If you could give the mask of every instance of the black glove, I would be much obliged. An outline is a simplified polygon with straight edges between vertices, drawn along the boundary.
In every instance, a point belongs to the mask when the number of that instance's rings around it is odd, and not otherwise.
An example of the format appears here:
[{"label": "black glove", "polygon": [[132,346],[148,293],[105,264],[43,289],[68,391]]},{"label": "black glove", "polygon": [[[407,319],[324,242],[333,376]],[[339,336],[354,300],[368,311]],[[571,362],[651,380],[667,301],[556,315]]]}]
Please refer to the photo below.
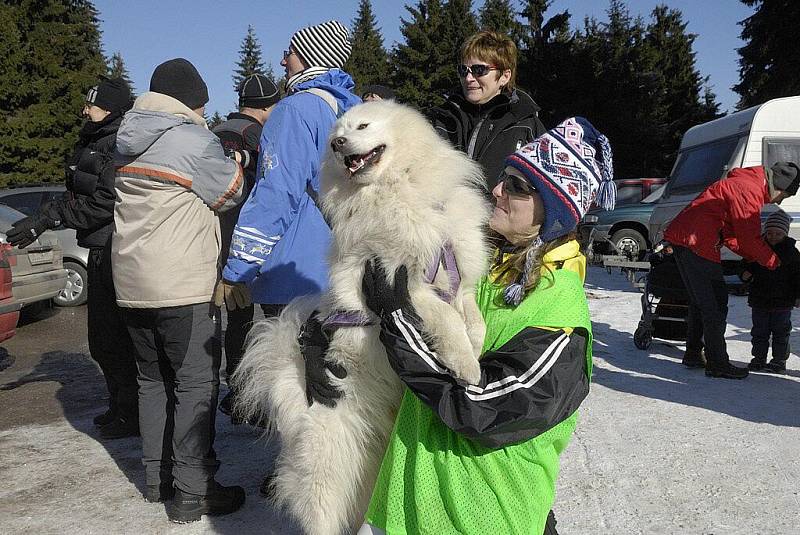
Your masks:
[{"label": "black glove", "polygon": [[366,261],[364,274],[362,280],[362,288],[367,306],[376,314],[382,318],[396,310],[401,309],[408,311],[413,311],[408,290],[408,278],[406,265],[401,265],[395,272],[394,287],[390,286],[385,269],[379,259]]},{"label": "black glove", "polygon": [[307,402],[309,407],[316,401],[333,409],[336,405],[336,401],[345,394],[332,384],[328,371],[341,380],[347,376],[347,372],[344,367],[336,363],[328,361],[325,357],[329,344],[328,338],[323,331],[321,322],[316,318],[316,311],[302,327],[298,339],[305,364],[306,394]]},{"label": "black glove", "polygon": [[6,231],[7,240],[10,245],[17,246],[22,249],[33,243],[42,233],[49,229],[59,226],[60,222],[55,220],[48,216],[41,214],[36,214],[21,219],[12,224],[12,228]]}]

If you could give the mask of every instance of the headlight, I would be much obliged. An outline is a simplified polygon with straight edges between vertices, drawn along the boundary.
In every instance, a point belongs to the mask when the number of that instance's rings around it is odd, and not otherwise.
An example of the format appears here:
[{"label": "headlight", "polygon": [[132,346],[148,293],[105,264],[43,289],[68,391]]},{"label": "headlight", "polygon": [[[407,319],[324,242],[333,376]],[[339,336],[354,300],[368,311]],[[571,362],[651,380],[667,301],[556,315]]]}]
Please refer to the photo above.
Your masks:
[{"label": "headlight", "polygon": [[583,218],[584,223],[588,223],[592,224],[597,223],[599,219],[597,215],[593,215],[589,214],[584,216],[584,220]]}]

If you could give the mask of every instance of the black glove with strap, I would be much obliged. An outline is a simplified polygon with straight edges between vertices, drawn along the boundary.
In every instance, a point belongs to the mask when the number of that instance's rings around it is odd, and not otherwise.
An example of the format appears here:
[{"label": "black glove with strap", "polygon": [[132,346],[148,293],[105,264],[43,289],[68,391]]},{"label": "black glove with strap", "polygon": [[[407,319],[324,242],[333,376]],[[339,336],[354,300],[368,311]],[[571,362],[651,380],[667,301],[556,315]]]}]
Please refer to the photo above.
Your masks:
[{"label": "black glove with strap", "polygon": [[329,370],[336,378],[343,379],[348,375],[346,369],[337,363],[331,362],[325,358],[329,344],[329,340],[315,312],[302,327],[298,339],[305,364],[306,394],[307,402],[309,407],[316,401],[330,408],[334,408],[338,399],[342,398],[344,393],[333,384],[331,378],[328,374]]},{"label": "black glove with strap", "polygon": [[39,236],[47,230],[59,226],[61,222],[43,214],[36,214],[21,219],[12,224],[12,228],[6,231],[7,240],[11,245],[16,246],[22,249],[33,243]]}]

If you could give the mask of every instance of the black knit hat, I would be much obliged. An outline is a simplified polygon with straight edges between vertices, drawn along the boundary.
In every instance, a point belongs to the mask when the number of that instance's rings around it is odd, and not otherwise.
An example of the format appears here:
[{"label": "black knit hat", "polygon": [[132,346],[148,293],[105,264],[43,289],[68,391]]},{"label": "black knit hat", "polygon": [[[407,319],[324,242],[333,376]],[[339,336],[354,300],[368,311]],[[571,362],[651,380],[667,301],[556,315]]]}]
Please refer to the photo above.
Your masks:
[{"label": "black knit hat", "polygon": [[796,194],[800,185],[800,169],[797,164],[790,162],[776,162],[771,168],[773,176],[773,185],[775,189],[781,190],[791,196]]},{"label": "black knit hat", "polygon": [[320,24],[300,29],[291,37],[290,43],[292,47],[300,56],[303,61],[310,67],[341,68],[348,59],[352,49],[348,28],[337,21],[331,20]]},{"label": "black knit hat", "polygon": [[161,93],[175,98],[193,110],[201,107],[209,101],[207,86],[193,64],[184,58],[176,58],[167,61],[157,66],[152,75],[150,83],[150,91]]},{"label": "black knit hat", "polygon": [[364,87],[361,93],[362,98],[363,98],[370,94],[374,94],[378,96],[384,100],[393,100],[397,98],[393,90],[388,87],[381,85],[369,85]]},{"label": "black knit hat", "polygon": [[120,78],[102,80],[98,85],[91,88],[87,93],[86,100],[88,104],[96,106],[112,113],[126,111],[130,108],[132,96],[130,89],[126,82]]},{"label": "black knit hat", "polygon": [[244,79],[240,85],[238,90],[239,98],[239,107],[245,107],[259,109],[267,108],[277,103],[280,99],[279,90],[272,80],[265,76],[260,74],[253,74]]}]

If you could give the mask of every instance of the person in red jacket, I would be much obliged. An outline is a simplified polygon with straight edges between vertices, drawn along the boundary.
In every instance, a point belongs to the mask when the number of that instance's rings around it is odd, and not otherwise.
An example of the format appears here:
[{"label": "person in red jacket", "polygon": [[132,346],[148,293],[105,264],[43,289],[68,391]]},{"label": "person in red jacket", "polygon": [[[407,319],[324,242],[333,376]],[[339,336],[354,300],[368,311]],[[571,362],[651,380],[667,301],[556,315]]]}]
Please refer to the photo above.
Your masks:
[{"label": "person in red jacket", "polygon": [[[720,250],[723,245],[748,260],[758,263],[768,269],[775,269],[780,263],[778,257],[761,238],[760,211],[765,204],[778,203],[797,192],[800,181],[800,168],[794,163],[778,162],[769,169],[761,166],[734,169],[723,179],[710,185],[671,222],[665,232],[664,238],[672,245],[677,266],[689,296],[689,309],[687,329],[687,348],[682,363],[689,367],[705,367],[706,376],[741,379],[748,375],[748,369],[730,365],[724,336],[727,324],[728,296],[721,263]],[[705,363],[701,354],[705,345]]]}]

